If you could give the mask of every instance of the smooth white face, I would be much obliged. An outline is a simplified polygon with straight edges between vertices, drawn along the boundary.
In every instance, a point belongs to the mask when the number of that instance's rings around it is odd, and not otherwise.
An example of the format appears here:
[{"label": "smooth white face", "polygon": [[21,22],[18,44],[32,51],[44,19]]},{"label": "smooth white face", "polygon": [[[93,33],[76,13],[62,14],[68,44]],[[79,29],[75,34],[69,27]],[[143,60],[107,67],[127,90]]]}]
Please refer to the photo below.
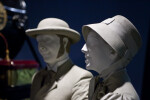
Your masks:
[{"label": "smooth white face", "polygon": [[118,57],[116,52],[111,48],[111,46],[106,43],[96,32],[92,31],[90,31],[87,37],[87,40],[82,49],[82,51],[85,55],[86,61],[85,60],[86,66],[86,68],[90,70],[93,70],[99,73],[100,73],[105,69],[109,67],[110,65],[116,61]]},{"label": "smooth white face", "polygon": [[51,64],[56,64],[54,63],[58,62],[59,58],[57,58],[58,53],[60,48],[60,39],[57,35],[53,34],[49,35],[38,35],[36,38],[36,39],[38,43],[38,48],[41,55],[42,55],[45,62]]}]

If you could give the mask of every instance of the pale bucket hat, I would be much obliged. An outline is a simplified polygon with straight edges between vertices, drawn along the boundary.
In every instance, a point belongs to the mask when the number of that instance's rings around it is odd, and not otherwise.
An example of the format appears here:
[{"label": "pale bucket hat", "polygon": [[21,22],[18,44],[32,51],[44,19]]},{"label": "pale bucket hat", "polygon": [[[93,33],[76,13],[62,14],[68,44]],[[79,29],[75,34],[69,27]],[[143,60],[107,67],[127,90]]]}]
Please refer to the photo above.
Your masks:
[{"label": "pale bucket hat", "polygon": [[60,19],[56,18],[47,18],[42,20],[41,20],[37,27],[38,28],[32,29],[30,29],[26,30],[26,34],[31,37],[35,38],[37,36],[35,35],[46,34],[53,34],[62,35],[67,37],[70,38],[71,42],[74,43],[78,42],[80,39],[80,34],[76,31],[68,27],[70,26],[64,21]]},{"label": "pale bucket hat", "polygon": [[142,42],[141,37],[138,31],[134,25],[126,18],[125,17],[120,15],[116,15],[116,16],[107,19],[99,23],[92,24],[86,25],[83,26],[82,29],[83,36],[85,40],[86,41],[88,34],[91,30],[92,30],[99,34],[104,40],[105,41],[122,57],[128,56],[126,57],[130,59],[137,53],[137,52],[141,46]]}]

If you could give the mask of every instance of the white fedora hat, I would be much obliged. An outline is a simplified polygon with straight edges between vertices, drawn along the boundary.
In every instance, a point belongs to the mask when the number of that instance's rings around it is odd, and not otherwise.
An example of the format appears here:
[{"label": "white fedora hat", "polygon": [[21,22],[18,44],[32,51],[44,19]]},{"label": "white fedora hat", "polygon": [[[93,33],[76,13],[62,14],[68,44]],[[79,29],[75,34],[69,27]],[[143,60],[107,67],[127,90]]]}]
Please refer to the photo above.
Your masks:
[{"label": "white fedora hat", "polygon": [[107,19],[99,23],[92,24],[86,25],[83,26],[82,29],[83,36],[85,40],[86,41],[88,33],[92,30],[99,34],[117,53],[118,51],[118,53],[121,57],[125,56],[125,55],[128,50],[128,56],[133,57],[139,49],[140,48],[142,43],[141,38],[141,37],[138,31],[132,23],[126,18],[120,15],[116,15],[116,16]]},{"label": "white fedora hat", "polygon": [[38,28],[32,29],[30,29],[26,30],[26,34],[29,36],[33,37],[34,38],[37,36],[35,35],[46,34],[56,34],[65,36],[69,38],[70,38],[71,42],[74,43],[78,42],[80,39],[80,34],[76,31],[68,27],[70,26],[64,21],[60,19],[56,18],[47,18],[45,19],[44,19],[41,21],[40,22],[37,27]]}]

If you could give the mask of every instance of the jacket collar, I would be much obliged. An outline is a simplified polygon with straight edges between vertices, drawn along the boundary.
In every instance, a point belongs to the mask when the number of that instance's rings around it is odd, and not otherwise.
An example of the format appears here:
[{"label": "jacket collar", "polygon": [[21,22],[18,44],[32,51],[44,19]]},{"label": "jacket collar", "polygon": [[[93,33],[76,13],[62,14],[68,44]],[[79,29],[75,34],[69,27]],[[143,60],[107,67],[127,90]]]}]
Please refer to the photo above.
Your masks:
[{"label": "jacket collar", "polygon": [[58,66],[58,70],[56,74],[56,81],[58,81],[60,77],[64,75],[72,68],[73,64],[74,63],[70,60],[72,59],[68,59],[66,62],[59,67]]}]

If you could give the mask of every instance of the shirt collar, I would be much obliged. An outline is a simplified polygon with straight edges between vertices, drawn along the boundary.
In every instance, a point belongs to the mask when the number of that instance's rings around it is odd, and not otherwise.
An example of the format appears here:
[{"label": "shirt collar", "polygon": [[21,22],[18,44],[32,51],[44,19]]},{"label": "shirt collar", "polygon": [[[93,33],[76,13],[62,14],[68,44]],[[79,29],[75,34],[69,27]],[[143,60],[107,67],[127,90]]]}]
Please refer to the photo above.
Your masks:
[{"label": "shirt collar", "polygon": [[47,64],[47,69],[50,70],[54,70],[52,71],[57,72],[57,69],[66,62],[69,58],[68,56],[67,58],[63,59],[63,60],[56,63],[55,66],[51,67],[51,66],[48,65],[50,64]]}]

